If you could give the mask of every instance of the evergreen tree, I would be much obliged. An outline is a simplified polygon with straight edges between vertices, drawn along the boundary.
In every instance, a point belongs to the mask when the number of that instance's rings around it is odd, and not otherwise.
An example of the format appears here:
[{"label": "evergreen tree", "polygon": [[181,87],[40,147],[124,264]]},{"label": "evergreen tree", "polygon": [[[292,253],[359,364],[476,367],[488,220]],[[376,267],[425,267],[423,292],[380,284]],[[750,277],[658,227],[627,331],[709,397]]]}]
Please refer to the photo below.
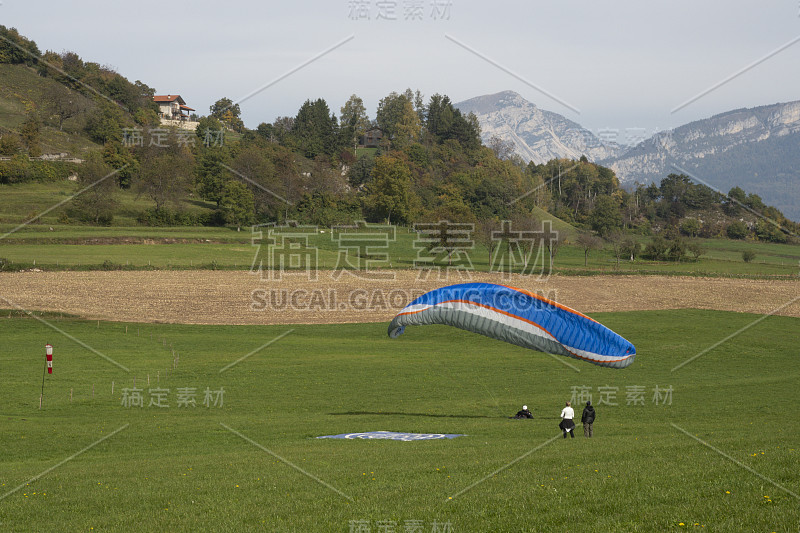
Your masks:
[{"label": "evergreen tree", "polygon": [[308,99],[301,107],[294,121],[291,133],[292,144],[308,158],[312,159],[321,154],[332,156],[337,155],[341,145],[341,140],[338,135],[339,131],[337,119],[335,115],[331,113],[327,104],[323,98],[312,102]]}]

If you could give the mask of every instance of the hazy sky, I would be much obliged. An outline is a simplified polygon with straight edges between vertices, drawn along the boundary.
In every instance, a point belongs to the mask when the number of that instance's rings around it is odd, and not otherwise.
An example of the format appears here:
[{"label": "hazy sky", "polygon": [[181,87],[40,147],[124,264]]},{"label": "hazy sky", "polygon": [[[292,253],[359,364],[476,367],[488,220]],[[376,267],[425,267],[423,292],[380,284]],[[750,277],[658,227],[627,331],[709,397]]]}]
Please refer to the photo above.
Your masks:
[{"label": "hazy sky", "polygon": [[[591,130],[662,130],[732,109],[800,99],[800,0],[784,0],[711,2],[702,0],[628,1],[539,0],[487,2],[459,0],[349,0],[293,2],[234,0],[208,2],[84,0],[63,1],[1,0],[0,24],[15,27],[45,50],[75,51],[85,60],[109,65],[131,80],[141,79],[161,94],[179,94],[202,115],[221,96],[241,101],[242,116],[248,128],[283,115],[294,115],[305,99],[324,98],[336,113],[352,92],[363,98],[372,119],[379,99],[394,90],[419,89],[427,97],[436,92],[449,95],[453,102],[510,89],[542,108],[559,113]],[[678,106],[794,40],[799,40],[694,102],[673,113]]]}]

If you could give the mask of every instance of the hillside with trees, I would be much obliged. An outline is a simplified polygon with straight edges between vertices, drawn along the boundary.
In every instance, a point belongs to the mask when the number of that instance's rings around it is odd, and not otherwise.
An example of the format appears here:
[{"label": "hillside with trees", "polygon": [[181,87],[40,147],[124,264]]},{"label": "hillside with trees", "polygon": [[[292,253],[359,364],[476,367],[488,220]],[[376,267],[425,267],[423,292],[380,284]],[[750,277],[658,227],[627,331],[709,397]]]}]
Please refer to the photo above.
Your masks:
[{"label": "hillside with trees", "polygon": [[[154,90],[140,81],[132,83],[111,69],[85,60],[70,52],[40,54],[37,45],[11,29],[0,27],[6,39],[0,43],[0,68],[25,81],[26,92],[4,86],[5,109],[17,109],[8,102],[24,103],[25,115],[6,114],[0,142],[0,184],[63,180],[72,173],[84,187],[103,179],[104,184],[70,203],[62,222],[113,225],[120,192],[147,199],[150,206],[137,212],[136,219],[142,225],[228,225],[238,228],[257,223],[349,224],[359,220],[403,225],[444,220],[476,224],[476,234],[492,234],[508,219],[516,229],[539,229],[544,218],[551,215],[582,232],[586,253],[598,243],[588,237],[598,237],[610,242],[619,256],[679,260],[702,253],[690,245],[695,237],[715,237],[784,243],[794,241],[799,226],[755,195],[734,187],[726,197],[682,175],[669,174],[660,183],[623,190],[613,170],[586,160],[554,159],[544,164],[524,163],[508,144],[494,137],[484,146],[477,117],[458,110],[447,95],[435,94],[427,98],[418,91],[392,92],[379,101],[374,119],[368,116],[362,99],[354,94],[337,110],[322,98],[305,100],[294,116],[281,117],[248,130],[240,118],[240,106],[225,96],[212,104],[194,132],[160,127],[153,98]],[[83,164],[39,160],[44,130],[84,139]],[[382,137],[375,148],[359,146],[366,131],[377,129]],[[655,237],[642,251],[635,235]]]},{"label": "hillside with trees", "polygon": [[[247,183],[254,200],[251,220],[258,222],[296,220],[303,223],[323,225],[352,222],[361,219],[402,224],[443,219],[466,221],[522,215],[534,205],[532,200],[513,201],[535,186],[525,168],[513,162],[498,159],[491,150],[480,143],[477,122],[454,108],[447,96],[433,95],[425,105],[420,94],[408,90],[402,93],[392,93],[380,101],[375,121],[369,121],[360,98],[354,94],[342,107],[339,118],[324,99],[307,100],[293,117],[280,117],[272,123],[262,123],[253,131],[247,131],[238,142],[214,147],[199,142],[194,151],[198,192],[204,200],[219,203],[227,183],[238,180]],[[358,137],[373,123],[384,132],[383,142],[375,151],[357,154]]]},{"label": "hillside with trees", "polygon": [[[10,117],[20,114],[19,103],[24,106],[23,120],[37,128],[49,127],[79,136],[85,136],[101,146],[112,140],[122,141],[122,128],[131,125],[158,125],[157,107],[153,101],[154,89],[139,81],[131,82],[112,68],[98,63],[85,61],[73,52],[40,51],[36,43],[19,34],[16,29],[0,26],[0,62],[6,75],[2,96],[6,115],[4,122],[15,121]],[[37,151],[23,131],[18,131],[24,149]]]},{"label": "hillside with trees", "polygon": [[[549,185],[537,195],[537,205],[564,220],[594,230],[602,235],[613,229],[624,230],[644,235],[679,232],[688,237],[717,237],[740,238],[750,237],[772,242],[787,242],[799,229],[797,223],[788,219],[776,208],[765,205],[759,196],[734,186],[726,196],[681,174],[670,174],[662,179],[659,184],[637,185],[630,191],[620,188],[618,180],[611,169],[588,162],[583,158],[579,161],[559,159],[543,165],[529,164],[528,170]],[[743,225],[746,231],[738,231]]]}]

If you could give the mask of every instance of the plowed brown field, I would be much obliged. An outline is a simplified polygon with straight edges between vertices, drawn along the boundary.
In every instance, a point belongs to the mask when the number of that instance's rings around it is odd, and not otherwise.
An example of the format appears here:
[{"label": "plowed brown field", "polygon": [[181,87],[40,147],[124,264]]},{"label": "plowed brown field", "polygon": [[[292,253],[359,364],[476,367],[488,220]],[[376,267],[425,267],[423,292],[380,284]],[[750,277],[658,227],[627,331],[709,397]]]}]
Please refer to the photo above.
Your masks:
[{"label": "plowed brown field", "polygon": [[[419,280],[417,271],[381,271],[388,279],[366,279],[364,273],[345,273],[335,280],[329,271],[317,271],[315,281],[307,274],[284,275],[281,280],[263,280],[258,275],[241,271],[158,271],[104,272],[25,272],[0,274],[0,307],[72,313],[86,318],[119,321],[206,324],[278,324],[366,322],[387,321],[410,300],[430,289],[462,281],[457,278]],[[544,281],[518,276],[507,279],[498,274],[473,273],[470,280],[505,284],[538,292],[583,312],[699,308],[800,317],[800,280],[781,281],[655,276],[563,277],[555,275]]]}]

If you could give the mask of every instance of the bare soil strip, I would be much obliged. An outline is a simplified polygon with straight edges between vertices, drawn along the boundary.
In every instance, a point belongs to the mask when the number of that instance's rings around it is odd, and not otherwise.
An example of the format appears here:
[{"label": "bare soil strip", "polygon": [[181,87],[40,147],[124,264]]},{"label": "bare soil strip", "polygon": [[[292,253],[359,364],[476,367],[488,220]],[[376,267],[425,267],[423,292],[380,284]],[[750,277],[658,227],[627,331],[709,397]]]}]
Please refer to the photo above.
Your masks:
[{"label": "bare soil strip", "polygon": [[800,317],[800,280],[779,281],[659,276],[595,276],[587,277],[553,276],[543,282],[533,277],[514,276],[509,279],[499,274],[473,273],[470,280],[453,277],[437,281],[435,272],[426,280],[418,279],[418,271],[379,271],[386,279],[369,279],[370,272],[343,273],[335,279],[332,271],[285,275],[279,280],[262,279],[259,275],[242,271],[21,272],[0,274],[0,307],[72,313],[86,318],[116,321],[203,324],[290,324],[371,322],[388,321],[407,303],[424,292],[445,285],[467,281],[500,283],[538,292],[563,304],[586,313],[616,311],[696,308],[765,314],[781,309],[774,314]]}]

